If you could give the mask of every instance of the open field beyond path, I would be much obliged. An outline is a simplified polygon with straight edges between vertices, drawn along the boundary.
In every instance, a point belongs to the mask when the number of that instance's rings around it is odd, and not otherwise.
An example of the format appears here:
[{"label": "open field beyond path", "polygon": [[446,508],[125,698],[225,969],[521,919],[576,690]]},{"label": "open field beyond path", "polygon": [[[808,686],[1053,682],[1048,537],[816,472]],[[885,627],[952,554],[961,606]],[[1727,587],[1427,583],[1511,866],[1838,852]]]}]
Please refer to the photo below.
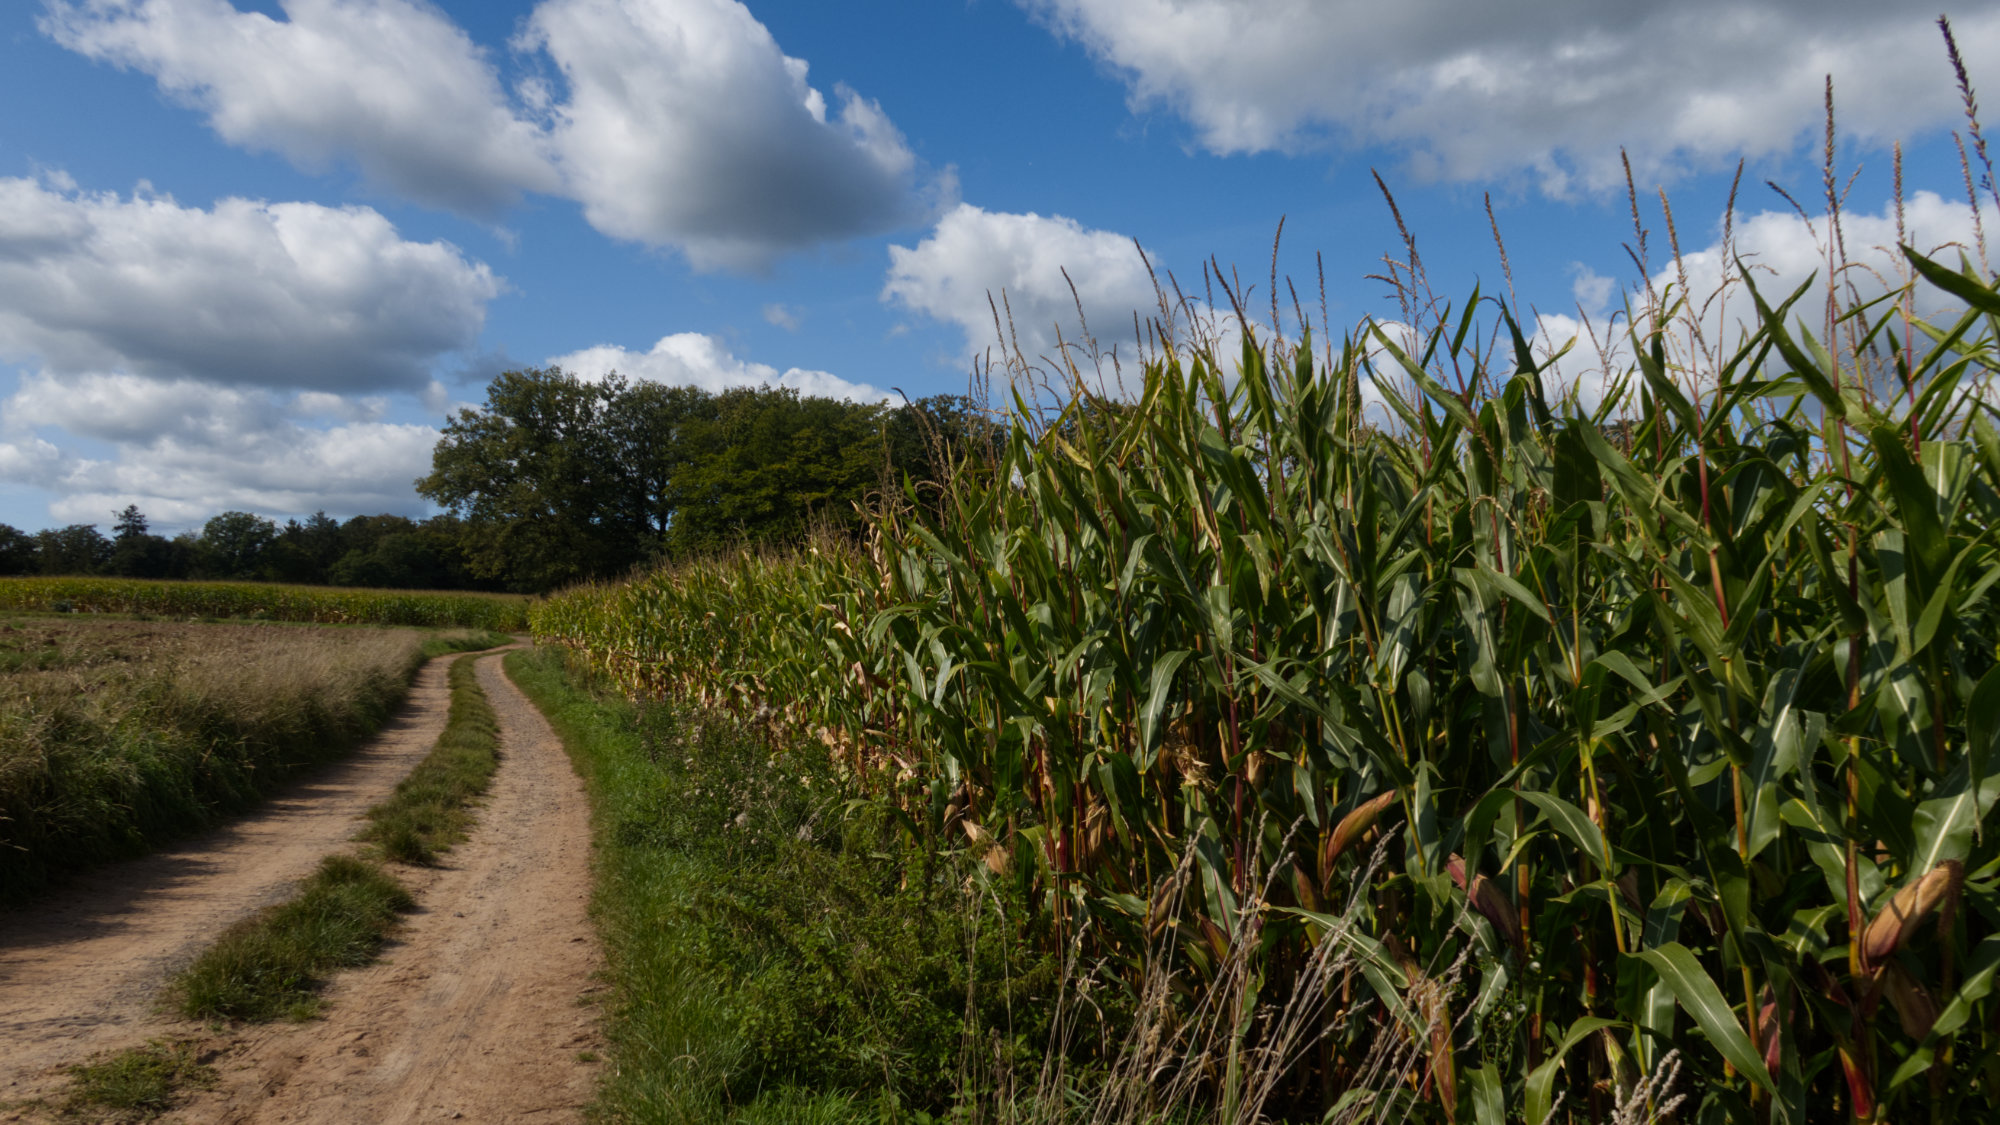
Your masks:
[{"label": "open field beyond path", "polygon": [[216,1031],[158,1015],[153,1006],[161,983],[228,924],[281,897],[325,855],[344,849],[366,807],[382,799],[429,749],[443,726],[448,700],[442,661],[423,669],[404,711],[364,750],[272,801],[265,811],[180,849],[97,873],[40,905],[0,916],[0,1104],[58,1092],[63,1066],[160,1036],[199,1037],[221,1080],[165,1120],[224,1122],[578,1121],[595,1085],[596,1011],[586,1003],[600,961],[586,911],[590,884],[588,808],[582,787],[548,724],[501,673],[497,656],[480,659],[478,678],[502,724],[502,763],[471,835],[431,870],[397,869],[420,903],[378,963],[335,979],[323,1019]]}]

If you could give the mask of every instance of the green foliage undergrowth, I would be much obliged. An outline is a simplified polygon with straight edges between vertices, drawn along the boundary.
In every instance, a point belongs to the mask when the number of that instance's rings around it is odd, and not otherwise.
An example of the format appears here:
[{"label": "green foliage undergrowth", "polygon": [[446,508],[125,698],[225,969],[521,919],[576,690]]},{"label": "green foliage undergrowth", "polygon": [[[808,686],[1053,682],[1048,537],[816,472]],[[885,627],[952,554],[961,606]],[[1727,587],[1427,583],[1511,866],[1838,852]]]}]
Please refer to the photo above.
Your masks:
[{"label": "green foliage undergrowth", "polygon": [[922,1120],[921,1113],[945,1111],[964,1092],[1026,1072],[1030,1085],[1046,1048],[1062,967],[1056,958],[1021,953],[1047,935],[1026,933],[1022,904],[980,879],[957,856],[909,846],[880,803],[844,786],[825,765],[825,753],[775,752],[754,731],[722,715],[663,704],[631,705],[572,676],[559,652],[540,650],[509,655],[508,672],[558,729],[591,793],[599,864],[594,908],[610,961],[616,996],[609,1028],[615,1060],[599,1107],[614,1120],[687,1122]]}]

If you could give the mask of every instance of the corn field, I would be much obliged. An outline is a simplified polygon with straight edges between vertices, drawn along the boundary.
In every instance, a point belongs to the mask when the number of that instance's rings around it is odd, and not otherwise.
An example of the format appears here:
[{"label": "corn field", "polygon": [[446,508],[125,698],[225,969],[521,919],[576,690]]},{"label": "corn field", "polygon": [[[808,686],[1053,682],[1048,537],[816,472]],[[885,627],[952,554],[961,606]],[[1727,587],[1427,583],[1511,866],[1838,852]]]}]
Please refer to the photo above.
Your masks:
[{"label": "corn field", "polygon": [[[1986,382],[2000,344],[2000,292],[1971,266],[1955,271],[1914,253],[1899,299],[1847,304],[1824,281],[1781,294],[1737,282],[1756,309],[1729,350],[1700,343],[1691,316],[1637,316],[1615,379],[1581,390],[1499,301],[1477,299],[1411,330],[1366,324],[1333,347],[1256,330],[1236,307],[1244,346],[1226,367],[1211,347],[1161,346],[1127,397],[1075,385],[1059,409],[1038,412],[1024,395],[992,460],[967,465],[944,492],[885,501],[865,543],[672,568],[632,583],[578,588],[534,608],[531,624],[639,697],[677,694],[729,706],[832,753],[901,801],[918,833],[1028,887],[1066,933],[1134,987],[1166,957],[1188,995],[1247,955],[1244,993],[1200,1079],[1215,1120],[1611,1121],[1959,1121],[2000,1100],[2000,844],[1991,813],[2000,794],[1999,435]],[[1263,1012],[1307,1000],[1318,1014],[1307,1035],[1279,1046]],[[1918,288],[1964,310],[1930,324],[1911,315]],[[1249,1060],[1280,1064],[1251,1104]],[[1307,972],[1330,942],[1341,948],[1338,974]]]},{"label": "corn field", "polygon": [[148,580],[82,577],[0,578],[0,609],[46,612],[55,611],[134,613],[170,617],[249,618],[323,624],[365,624],[422,627],[456,627],[514,631],[526,627],[527,598],[515,595],[298,586],[264,583]]}]

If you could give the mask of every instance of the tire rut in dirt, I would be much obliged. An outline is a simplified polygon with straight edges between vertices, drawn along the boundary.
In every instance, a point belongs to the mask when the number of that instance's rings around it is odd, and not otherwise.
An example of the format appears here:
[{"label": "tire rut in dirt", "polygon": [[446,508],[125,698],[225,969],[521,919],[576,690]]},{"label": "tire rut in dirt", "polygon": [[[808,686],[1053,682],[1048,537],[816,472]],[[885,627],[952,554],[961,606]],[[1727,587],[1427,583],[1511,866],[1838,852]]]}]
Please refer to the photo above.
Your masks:
[{"label": "tire rut in dirt", "polygon": [[193,1122],[406,1122],[456,1119],[487,1122],[579,1122],[596,1086],[597,1012],[592,1004],[600,958],[587,912],[590,885],[588,801],[556,734],[502,672],[498,656],[481,658],[479,680],[501,721],[502,761],[471,837],[447,855],[443,866],[412,881],[421,906],[379,963],[336,980],[323,1022],[251,1029],[218,1061],[222,1082],[170,1118]]}]

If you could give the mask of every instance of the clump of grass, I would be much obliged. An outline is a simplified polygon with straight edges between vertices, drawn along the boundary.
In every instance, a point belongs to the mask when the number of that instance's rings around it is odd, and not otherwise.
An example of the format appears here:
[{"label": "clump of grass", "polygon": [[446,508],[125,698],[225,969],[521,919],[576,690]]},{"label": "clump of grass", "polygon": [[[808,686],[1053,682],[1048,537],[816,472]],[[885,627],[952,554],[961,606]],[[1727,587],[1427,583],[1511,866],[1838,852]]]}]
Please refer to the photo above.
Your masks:
[{"label": "clump of grass", "polygon": [[368,963],[395,926],[399,914],[415,906],[407,890],[376,863],[351,855],[328,856],[295,897],[233,927],[169,984],[171,1006],[187,1018],[255,1020],[310,1018],[319,1008],[319,990],[332,970]]},{"label": "clump of grass", "polygon": [[184,1090],[213,1087],[217,1079],[215,1069],[202,1061],[198,1044],[191,1039],[159,1040],[69,1069],[73,1082],[60,1107],[64,1117],[110,1122],[138,1122],[150,1120],[176,1106]]},{"label": "clump of grass", "polygon": [[442,630],[432,633],[422,646],[423,655],[428,658],[455,653],[478,651],[499,647],[512,643],[514,638],[509,634],[488,629],[467,628]]},{"label": "clump of grass", "polygon": [[369,810],[370,825],[359,838],[376,844],[388,858],[413,865],[431,865],[440,853],[464,838],[473,818],[472,805],[487,789],[498,763],[499,728],[497,718],[477,683],[474,661],[462,657],[454,662],[450,671],[451,703],[446,727],[432,751],[397,787],[393,797]]}]

